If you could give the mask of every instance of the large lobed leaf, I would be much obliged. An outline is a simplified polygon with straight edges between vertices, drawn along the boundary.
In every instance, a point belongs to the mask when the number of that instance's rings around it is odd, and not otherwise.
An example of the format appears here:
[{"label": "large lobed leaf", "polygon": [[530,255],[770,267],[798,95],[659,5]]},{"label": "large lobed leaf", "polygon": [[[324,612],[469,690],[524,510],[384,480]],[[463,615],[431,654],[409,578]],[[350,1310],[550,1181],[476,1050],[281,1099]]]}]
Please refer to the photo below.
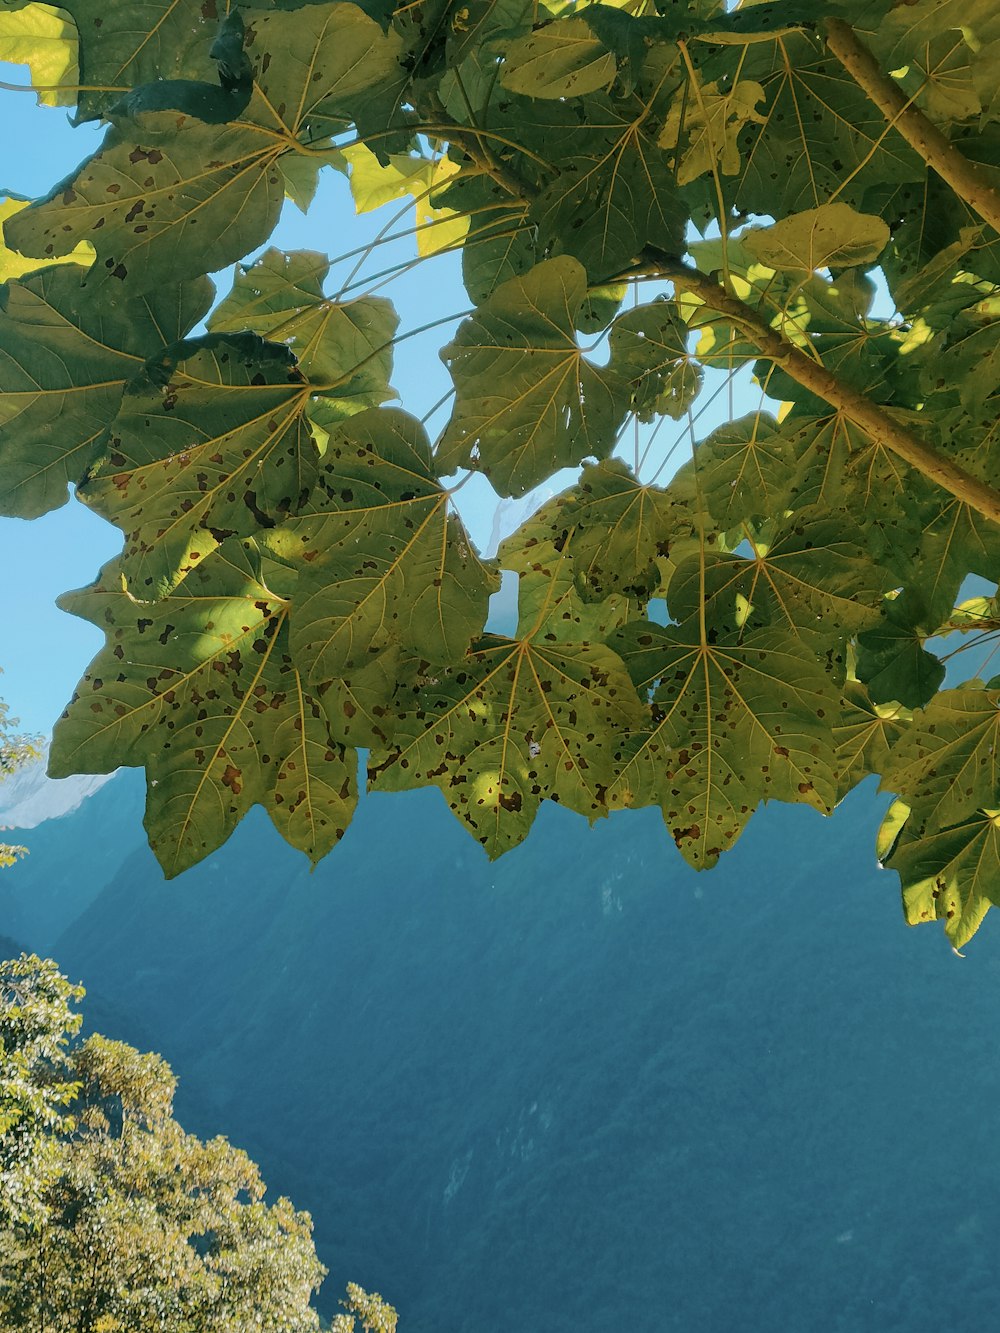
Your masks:
[{"label": "large lobed leaf", "polygon": [[465,466],[482,469],[500,493],[519,496],[546,478],[555,468],[577,464],[588,455],[603,457],[610,452],[618,426],[629,408],[628,383],[611,368],[601,368],[586,359],[574,332],[587,292],[586,272],[578,262],[565,256],[536,265],[524,279],[514,278],[503,284],[458,331],[455,338],[442,351],[456,385],[456,405],[436,456],[440,470],[447,474]]},{"label": "large lobed leaf", "polygon": [[144,359],[162,352],[166,345],[184,337],[207,310],[213,295],[212,284],[204,277],[142,296],[90,301],[83,299],[81,282],[86,270],[75,264],[61,264],[5,284],[0,290],[0,489],[0,512],[17,517],[36,517],[66,502],[68,483],[80,484],[98,456],[108,421],[115,416],[126,384],[141,371]]},{"label": "large lobed leaf", "polygon": [[136,598],[150,602],[170,592],[187,573],[230,536],[246,536],[273,525],[302,506],[315,480],[319,455],[305,412],[310,388],[287,347],[247,335],[212,335],[175,345],[131,382],[102,447],[101,457],[80,492],[87,503],[122,528],[126,535],[122,572]]},{"label": "large lobed leaf", "polygon": [[146,824],[151,845],[169,878],[197,862],[221,844],[253,804],[264,804],[281,834],[316,861],[343,835],[357,798],[352,754],[332,741],[322,709],[293,662],[288,649],[288,601],[269,586],[267,566],[252,546],[232,540],[189,574],[178,587],[151,607],[136,603],[124,588],[119,561],[108,564],[92,587],[63,597],[62,607],[99,625],[108,636],[55,730],[50,758],[51,773],[108,772],[121,764],[146,766],[148,781]]},{"label": "large lobed leaf", "polygon": [[697,625],[689,621],[676,627],[636,624],[628,626],[615,641],[637,686],[652,692],[652,714],[646,728],[623,747],[615,797],[623,805],[657,804],[680,852],[696,867],[711,866],[736,840],[760,802],[773,799],[808,804],[828,814],[837,800],[840,764],[832,728],[842,710],[835,670],[820,663],[810,649],[777,630],[763,629],[729,642],[714,643],[700,638]]}]

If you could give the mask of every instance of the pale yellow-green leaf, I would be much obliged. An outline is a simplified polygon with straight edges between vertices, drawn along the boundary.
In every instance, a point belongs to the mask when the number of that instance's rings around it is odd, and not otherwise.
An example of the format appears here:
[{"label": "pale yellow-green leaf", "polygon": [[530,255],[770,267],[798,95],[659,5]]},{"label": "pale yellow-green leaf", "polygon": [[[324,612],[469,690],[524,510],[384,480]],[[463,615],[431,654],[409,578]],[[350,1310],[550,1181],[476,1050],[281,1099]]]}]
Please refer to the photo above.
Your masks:
[{"label": "pale yellow-green leaf", "polygon": [[[46,259],[26,258],[6,246],[0,238],[0,282],[7,281],[55,264],[75,260],[85,264],[93,263],[95,252],[93,246],[87,241],[81,241],[68,256]],[[0,228],[6,219],[15,215],[27,206],[31,201],[12,198],[0,199]],[[0,12],[0,22],[6,16]]]},{"label": "pale yellow-green leaf", "polygon": [[76,86],[79,82],[77,30],[70,17],[62,10],[44,4],[32,3],[19,10],[0,9],[0,62],[28,65],[32,87],[37,89],[38,103],[50,106],[73,106],[76,101]]},{"label": "pale yellow-green leaf", "polygon": [[468,230],[469,222],[467,217],[449,208],[435,208],[430,197],[458,172],[458,166],[446,157],[432,159],[398,154],[390,155],[388,163],[382,163],[365,144],[356,144],[343,149],[343,155],[350,167],[350,183],[357,213],[366,213],[409,195],[414,201],[418,251],[423,257],[460,244]]},{"label": "pale yellow-green leaf", "polygon": [[847,204],[837,202],[793,214],[766,228],[752,228],[740,237],[745,249],[761,263],[777,270],[807,273],[830,266],[847,267],[873,262],[889,244],[890,234],[887,224],[879,217],[858,212]]},{"label": "pale yellow-green leaf", "polygon": [[737,175],[740,170],[740,156],[737,142],[739,134],[748,123],[764,124],[765,118],[756,111],[757,104],[765,98],[764,88],[753,80],[738,82],[728,93],[720,92],[717,81],[691,90],[687,97],[675,97],[657,142],[661,148],[679,150],[676,166],[677,183],[684,186],[719,165],[724,175]]},{"label": "pale yellow-green leaf", "polygon": [[589,24],[582,18],[570,18],[557,21],[513,42],[507,50],[500,82],[510,91],[532,97],[555,99],[578,96],[609,87],[616,75],[616,59],[595,36]]}]

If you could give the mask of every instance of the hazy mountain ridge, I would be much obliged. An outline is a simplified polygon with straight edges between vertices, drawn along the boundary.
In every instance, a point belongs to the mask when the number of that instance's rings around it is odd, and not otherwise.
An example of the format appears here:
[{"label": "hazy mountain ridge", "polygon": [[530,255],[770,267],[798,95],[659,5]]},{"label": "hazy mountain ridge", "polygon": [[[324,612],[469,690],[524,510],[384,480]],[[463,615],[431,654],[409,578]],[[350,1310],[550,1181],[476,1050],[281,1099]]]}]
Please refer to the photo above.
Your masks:
[{"label": "hazy mountain ridge", "polygon": [[76,775],[63,779],[52,779],[45,775],[47,756],[44,752],[40,759],[27,765],[0,784],[0,828],[15,829],[32,829],[49,820],[63,817],[78,809],[82,803],[116,775]]},{"label": "hazy mountain ridge", "polygon": [[403,1311],[406,1333],[493,1333],[507,1327],[583,1333],[630,1325],[691,1331],[808,1327],[843,1333],[923,1333],[940,1326],[966,1333],[989,1327],[1000,1291],[989,1238],[1000,1221],[1000,1159],[989,1114],[1000,1080],[991,1052],[1000,1012],[1000,936],[988,927],[968,959],[956,959],[937,930],[905,930],[895,877],[874,867],[869,792],[851,798],[829,822],[804,809],[768,808],[717,872],[699,878],[678,860],[655,810],[620,815],[589,832],[579,819],[547,806],[528,844],[491,866],[431,792],[366,798],[342,846],[311,875],[256,811],[219,855],[167,885],[140,840],[141,774],[124,774],[72,814],[37,831],[72,844],[90,836],[104,884],[79,886],[84,903],[51,950],[67,970],[101,992],[120,1019],[116,1036],[161,1050],[181,1077],[179,1117],[198,1133],[223,1132],[259,1159],[266,1179],[314,1213],[319,1251],[332,1270],[327,1309],[348,1277],[380,1290]]}]

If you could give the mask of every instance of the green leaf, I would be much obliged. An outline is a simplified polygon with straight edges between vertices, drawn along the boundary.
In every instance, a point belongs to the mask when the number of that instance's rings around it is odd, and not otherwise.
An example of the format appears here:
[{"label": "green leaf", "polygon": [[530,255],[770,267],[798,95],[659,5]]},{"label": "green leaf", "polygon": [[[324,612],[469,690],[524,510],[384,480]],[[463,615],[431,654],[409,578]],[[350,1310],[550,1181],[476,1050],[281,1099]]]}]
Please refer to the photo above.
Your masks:
[{"label": "green leaf", "polygon": [[[446,492],[435,478],[430,446],[422,426],[402,412],[390,409],[368,411],[332,429],[315,488],[297,516],[264,536],[268,549],[299,571],[291,633],[292,652],[311,685],[321,686],[357,675],[382,654],[389,654],[388,677],[393,677],[397,660],[418,658],[440,666],[461,658],[474,636],[481,634],[487,616],[489,595],[499,589],[498,577],[479,560]],[[340,736],[341,718],[331,711],[331,725]]]},{"label": "green leaf", "polygon": [[616,319],[610,333],[610,366],[629,382],[633,409],[641,421],[648,421],[657,415],[668,415],[676,420],[684,416],[702,386],[701,370],[688,350],[689,333],[674,303],[661,300],[626,311]]},{"label": "green leaf", "polygon": [[919,547],[909,572],[916,575],[927,606],[927,616],[931,623],[939,624],[946,619],[959,594],[959,589],[970,572],[994,580],[1000,563],[1000,527],[971,509],[968,505],[938,491],[924,508],[925,524]]},{"label": "green leaf", "polygon": [[122,571],[135,597],[147,601],[163,597],[230,535],[247,536],[274,525],[303,504],[315,479],[319,456],[305,413],[311,390],[286,347],[246,335],[214,335],[178,344],[130,383],[103,446],[100,463],[80,491],[86,502],[126,532]]},{"label": "green leaf", "polygon": [[641,706],[618,656],[601,643],[563,642],[545,630],[552,620],[544,614],[517,640],[491,636],[481,639],[460,663],[406,691],[397,706],[394,744],[387,754],[373,754],[369,776],[376,789],[399,790],[428,785],[439,785],[454,813],[494,858],[524,839],[545,796],[593,820],[607,813],[606,792],[614,777],[613,754],[616,738],[641,722]]},{"label": "green leaf", "polygon": [[207,277],[142,296],[97,302],[85,296],[80,285],[86,270],[75,263],[51,267],[0,287],[0,473],[0,512],[21,518],[36,517],[67,502],[67,484],[79,484],[98,455],[108,421],[115,417],[126,383],[141,371],[144,359],[161,353],[165,345],[183,337],[207,311],[214,292]]},{"label": "green leaf", "polygon": [[875,704],[864,685],[855,680],[848,680],[844,687],[844,709],[833,729],[841,775],[840,796],[845,795],[866,776],[883,772],[893,747],[905,733],[908,724],[912,719],[912,713],[898,703]]},{"label": "green leaf", "polygon": [[924,165],[894,129],[887,130],[884,116],[817,38],[804,34],[777,35],[772,42],[758,43],[742,52],[738,46],[725,49],[709,70],[714,78],[718,67],[760,84],[765,96],[759,110],[763,122],[748,122],[739,133],[737,143],[742,169],[730,189],[737,208],[777,219],[821,206],[835,195],[841,203],[859,205],[866,189],[875,184],[923,179]]},{"label": "green leaf", "polygon": [[276,163],[283,146],[273,135],[246,124],[216,125],[176,111],[144,110],[138,98],[130,115],[117,115],[98,153],[42,200],[5,221],[6,242],[24,255],[43,259],[70,254],[83,241],[93,244],[97,256],[87,281],[88,291],[110,287],[136,294],[222,268],[264,242],[277,222],[284,194],[283,179]]},{"label": "green leaf", "polygon": [[926,612],[911,590],[905,588],[898,597],[886,600],[881,611],[881,624],[860,634],[856,669],[859,679],[864,682],[873,701],[879,705],[897,701],[908,708],[922,707],[932,699],[945,677],[945,665],[926,649],[924,643],[934,632],[935,627],[926,623]]},{"label": "green leaf", "polygon": [[263,8],[242,10],[243,48],[252,68],[254,91],[250,113],[255,122],[283,136],[289,145],[307,129],[311,138],[332,136],[385,101],[387,90],[393,103],[397,87],[406,82],[400,62],[404,47],[396,30],[386,31],[358,6],[336,0],[332,3],[306,3],[286,10]]},{"label": "green leaf", "polygon": [[50,762],[52,774],[110,771],[120,764],[145,764],[149,781],[146,824],[152,846],[168,878],[181,872],[220,846],[253,804],[264,804],[284,838],[315,861],[344,833],[357,797],[352,756],[331,741],[322,710],[289,657],[287,638],[288,603],[268,587],[264,570],[252,547],[232,540],[192,571],[173,592],[152,606],[137,604],[124,589],[120,562],[108,564],[94,586],[62,598],[61,606],[103,628],[108,642],[92,663],[54,733]]},{"label": "green leaf", "polygon": [[749,519],[762,518],[790,507],[791,484],[797,460],[796,450],[788,432],[781,430],[772,415],[762,412],[755,412],[721,426],[698,444],[694,460],[684,465],[681,473],[689,487],[699,489],[705,506],[720,528],[728,530]]},{"label": "green leaf", "polygon": [[529,30],[539,10],[535,0],[470,0],[460,10],[451,14],[447,38],[449,62],[452,67],[483,50],[490,50],[499,39]]},{"label": "green leaf", "polygon": [[943,691],[918,715],[894,748],[883,770],[882,787],[897,793],[909,810],[904,822],[896,821],[895,841],[884,838],[882,860],[901,875],[907,918],[911,923],[941,918],[952,943],[959,948],[974,934],[989,907],[997,902],[1000,865],[1000,692],[975,681],[960,689]]},{"label": "green leaf", "polygon": [[782,629],[789,638],[823,636],[833,645],[877,621],[882,598],[893,577],[867,553],[862,534],[847,514],[831,515],[821,509],[805,508],[755,529],[747,525],[743,534],[750,549],[750,558],[720,554],[688,559],[674,574],[667,591],[667,603],[675,619],[694,617],[703,601],[709,624],[728,634],[749,621]]},{"label": "green leaf", "polygon": [[627,465],[615,458],[584,468],[578,485],[544,505],[503,544],[499,556],[505,567],[516,551],[522,560],[551,545],[570,556],[584,597],[600,599],[614,593],[650,597],[661,579],[657,561],[668,556],[675,559],[698,548],[700,532],[691,498],[673,487],[666,489],[640,483]]},{"label": "green leaf", "polygon": [[506,281],[461,328],[442,352],[457,389],[454,409],[437,454],[437,465],[444,475],[468,466],[483,470],[500,494],[522,495],[560,466],[572,466],[588,456],[602,457],[610,452],[618,426],[628,410],[628,392],[616,373],[587,361],[577,342],[574,326],[587,293],[587,277],[579,262],[565,257],[538,264],[525,278]]},{"label": "green leaf", "polygon": [[128,280],[133,291],[146,290],[160,283],[219,269],[264,243],[276,223],[284,195],[284,178],[277,162],[283,153],[305,151],[298,136],[304,132],[324,140],[382,95],[382,85],[398,72],[399,41],[352,4],[311,4],[289,12],[245,11],[229,20],[214,50],[234,64],[243,59],[239,43],[247,49],[246,81],[220,87],[180,79],[151,81],[130,94],[112,115],[114,123],[99,153],[50,195],[6,224],[7,241],[23,254],[41,257],[65,254],[81,239],[93,240],[98,256],[89,282],[94,286]]},{"label": "green leaf", "polygon": [[[996,886],[1000,879],[1000,807],[974,810],[958,822],[946,828],[934,826],[918,831],[910,827],[911,814],[883,864],[899,873],[903,888],[903,903],[908,924],[914,925],[937,919],[942,921],[953,948],[960,949],[976,932],[990,907],[996,905]],[[901,814],[896,802],[885,819]]]},{"label": "green leaf", "polygon": [[959,121],[978,116],[982,108],[978,86],[980,74],[995,85],[995,70],[984,47],[1000,38],[1000,16],[990,0],[910,0],[906,6],[896,8],[880,23],[874,26],[868,41],[881,66],[892,71],[907,93],[938,123]]},{"label": "green leaf", "polygon": [[284,154],[277,160],[285,185],[285,194],[304,215],[312,204],[318,187],[320,174],[328,165],[343,173],[346,169],[346,160],[341,150],[331,145],[323,155],[321,145],[315,145],[309,156],[293,153]]},{"label": "green leaf", "polygon": [[218,32],[219,14],[215,0],[143,0],[142,6],[109,4],[104,0],[63,0],[63,7],[72,17],[80,36],[80,84],[88,85],[79,93],[78,120],[85,121],[105,116],[129,90],[159,79],[180,79],[216,82],[218,71],[210,53]]},{"label": "green leaf", "polygon": [[250,331],[290,347],[315,391],[331,395],[331,400],[344,415],[378,405],[394,395],[389,383],[392,367],[392,345],[399,322],[390,300],[373,296],[340,302],[323,296],[323,283],[329,271],[329,260],[313,251],[284,252],[270,248],[253,264],[237,271],[232,291],[214,310],[207,323],[211,332],[230,333]]},{"label": "green leaf", "polygon": [[913,827],[932,823],[943,828],[958,822],[976,808],[1000,804],[1000,690],[983,688],[980,682],[972,682],[961,688],[942,691],[915,718],[903,739],[895,746],[883,774],[883,788],[895,792],[910,804]]},{"label": "green leaf", "polygon": [[673,256],[683,253],[687,210],[679,194],[670,162],[652,135],[651,108],[636,95],[627,99],[595,94],[571,103],[535,103],[529,143],[558,164],[558,173],[533,201],[530,212],[543,253],[572,255],[584,265],[592,282],[606,281],[633,263],[648,244]]},{"label": "green leaf", "polygon": [[559,99],[593,92],[609,87],[616,75],[616,59],[595,36],[589,23],[582,17],[558,19],[513,42],[506,51],[500,82],[513,92],[532,97]]},{"label": "green leaf", "polygon": [[529,222],[527,202],[515,198],[484,174],[470,175],[464,173],[435,196],[437,202],[469,215],[469,227],[462,250],[463,281],[474,304],[483,304],[505,281],[523,275],[533,268],[538,257],[534,226]]},{"label": "green leaf", "polygon": [[790,215],[768,228],[752,228],[740,235],[741,244],[761,263],[775,270],[809,273],[829,267],[848,267],[872,262],[882,253],[890,239],[889,227],[880,217],[859,213],[845,203],[833,203]]},{"label": "green leaf", "polygon": [[630,625],[614,640],[639,688],[653,692],[652,719],[645,732],[632,738],[621,752],[622,771],[613,796],[621,805],[659,805],[675,843],[688,861],[698,869],[711,866],[733,845],[761,800],[801,801],[829,814],[838,796],[838,763],[831,729],[841,710],[840,694],[830,674],[808,649],[776,630],[760,630],[736,644],[701,643],[697,628],[688,622],[675,628],[646,624]]}]

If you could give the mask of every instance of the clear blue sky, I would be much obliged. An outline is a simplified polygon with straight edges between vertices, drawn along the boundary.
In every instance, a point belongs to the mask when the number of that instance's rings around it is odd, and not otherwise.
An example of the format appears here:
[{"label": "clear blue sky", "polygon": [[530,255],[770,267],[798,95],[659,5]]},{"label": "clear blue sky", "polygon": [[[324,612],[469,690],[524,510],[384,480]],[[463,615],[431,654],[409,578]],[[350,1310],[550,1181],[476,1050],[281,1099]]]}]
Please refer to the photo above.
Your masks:
[{"label": "clear blue sky", "polygon": [[[4,580],[4,630],[0,648],[0,693],[27,730],[48,733],[102,639],[95,628],[59,611],[53,603],[60,592],[87,584],[121,545],[118,531],[74,501],[44,518],[29,522],[0,518],[0,563]],[[91,124],[73,129],[66,111],[36,106],[34,95],[0,91],[0,196],[12,193],[33,197],[44,194],[97,147],[103,132]],[[308,218],[287,202],[272,243],[285,249],[308,248],[334,255],[368,244],[401,205],[395,203],[359,219],[354,217],[346,179],[327,169]],[[396,303],[403,329],[416,327],[436,318],[463,313],[469,303],[460,282],[458,257],[442,256],[393,281],[384,291]],[[437,353],[449,332],[445,326],[403,343],[397,352],[394,380],[405,408],[421,417],[450,388],[450,379]],[[497,498],[483,478],[473,477],[456,500],[479,546],[488,548],[497,513]],[[413,256],[413,241],[409,238],[379,247],[368,259],[364,270],[371,274]],[[727,416],[725,393],[698,425],[700,434]],[[506,504],[501,514],[505,532],[525,513],[525,502]],[[23,67],[0,66],[0,79],[24,84],[28,77]],[[230,288],[229,272],[216,276],[221,296]],[[684,433],[675,423],[668,423],[667,440]],[[339,283],[355,260],[331,274]],[[568,482],[566,477],[544,489],[547,495]],[[390,230],[402,230],[405,220]]]}]

